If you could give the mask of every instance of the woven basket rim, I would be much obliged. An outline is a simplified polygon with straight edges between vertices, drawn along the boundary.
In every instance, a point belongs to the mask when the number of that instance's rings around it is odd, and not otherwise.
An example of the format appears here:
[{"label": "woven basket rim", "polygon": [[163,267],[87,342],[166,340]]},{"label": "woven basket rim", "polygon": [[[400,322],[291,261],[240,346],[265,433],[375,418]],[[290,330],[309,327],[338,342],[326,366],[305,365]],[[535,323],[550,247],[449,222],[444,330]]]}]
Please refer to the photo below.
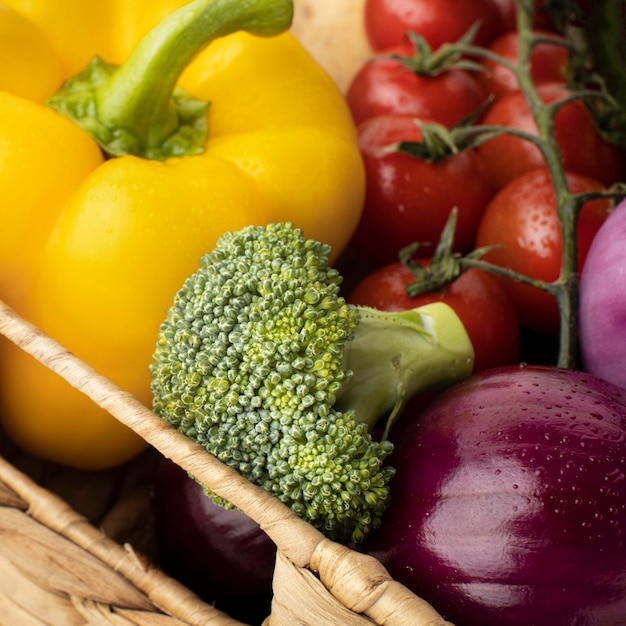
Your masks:
[{"label": "woven basket rim", "polygon": [[[146,598],[143,603],[145,610],[157,609],[167,614],[178,617],[191,626],[203,626],[212,623],[228,626],[241,624],[205,602],[179,582],[152,565],[143,555],[139,554],[128,544],[120,545],[96,528],[82,515],[77,512],[61,498],[42,487],[0,455],[0,484],[14,495],[16,508],[25,508],[29,517],[99,560],[140,592]],[[143,601],[135,599],[140,606]]]},{"label": "woven basket rim", "polygon": [[[150,445],[190,474],[216,494],[226,499],[258,523],[275,544],[279,553],[297,568],[307,569],[317,576],[331,596],[353,612],[366,616],[370,623],[392,626],[444,626],[448,624],[431,605],[394,580],[380,562],[371,556],[356,552],[327,538],[272,495],[249,481],[163,420],[131,394],[123,390],[0,300],[0,333],[54,372],[144,439]],[[132,558],[132,552],[115,544],[105,546],[104,551],[125,552],[119,555],[123,563]],[[75,513],[64,503],[56,502],[55,506],[71,518]],[[43,510],[36,513],[48,524],[50,520]],[[76,519],[69,525],[81,528],[84,521]],[[37,494],[38,486],[29,484],[27,489]],[[15,482],[18,486],[28,484],[21,478]],[[2,463],[0,469],[11,474],[10,470]],[[47,504],[50,493],[41,497]],[[184,594],[184,587],[178,592]]]}]

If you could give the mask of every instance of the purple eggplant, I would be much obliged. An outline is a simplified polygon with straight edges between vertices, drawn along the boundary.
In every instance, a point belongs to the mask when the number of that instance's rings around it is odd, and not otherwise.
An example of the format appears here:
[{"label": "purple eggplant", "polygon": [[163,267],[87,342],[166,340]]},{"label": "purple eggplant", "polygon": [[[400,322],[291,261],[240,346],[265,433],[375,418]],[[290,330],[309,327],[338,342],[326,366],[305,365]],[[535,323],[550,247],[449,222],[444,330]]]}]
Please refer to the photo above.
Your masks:
[{"label": "purple eggplant", "polygon": [[203,491],[202,487],[183,470],[172,462],[164,459],[159,468],[153,488],[153,513],[158,557],[161,567],[200,596],[235,618],[251,624],[259,624],[271,613],[272,581],[276,549],[274,544],[255,522],[238,510],[228,510],[214,503]]},{"label": "purple eggplant", "polygon": [[362,548],[380,559],[393,576],[431,603],[446,619],[459,626],[626,626],[626,390],[584,372],[537,366],[515,366],[486,371],[440,393],[416,415],[404,415],[392,435],[396,448],[388,461],[398,469],[392,485],[392,501],[379,529]]},{"label": "purple eggplant", "polygon": [[609,216],[594,237],[585,262],[580,281],[579,334],[583,366],[586,371],[626,388],[626,201],[622,201]]}]

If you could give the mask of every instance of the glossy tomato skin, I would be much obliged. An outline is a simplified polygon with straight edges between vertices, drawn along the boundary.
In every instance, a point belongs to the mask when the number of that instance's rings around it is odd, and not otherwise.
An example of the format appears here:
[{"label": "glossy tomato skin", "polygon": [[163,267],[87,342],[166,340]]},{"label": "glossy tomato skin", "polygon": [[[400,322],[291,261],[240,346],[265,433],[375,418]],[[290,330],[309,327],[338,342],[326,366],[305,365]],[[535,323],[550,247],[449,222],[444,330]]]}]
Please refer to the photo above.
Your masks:
[{"label": "glossy tomato skin", "polygon": [[[531,75],[535,84],[551,83],[553,84],[564,83],[565,79],[564,73],[567,65],[568,57],[568,49],[560,45],[549,43],[539,43],[533,49],[531,56]],[[497,62],[493,59],[486,58],[480,61],[488,71],[476,73],[477,80],[481,82],[487,92],[497,98],[507,93],[519,90],[519,85],[514,73],[503,64]],[[519,35],[516,31],[506,33],[494,40],[489,46],[489,50],[514,64],[518,63]],[[538,35],[548,35],[561,41],[566,41],[561,36],[543,31],[536,31]]]},{"label": "glossy tomato skin", "polygon": [[[377,269],[361,280],[349,296],[349,302],[388,311],[401,311],[435,302],[445,302],[454,309],[465,327],[475,350],[474,372],[518,362],[520,349],[520,326],[515,309],[507,293],[494,277],[478,269],[470,269],[440,291],[425,293],[411,298],[404,288],[415,281],[414,274],[402,263],[396,262]],[[418,259],[419,263],[427,267],[428,259]]]},{"label": "glossy tomato skin", "polygon": [[[516,0],[490,0],[495,9],[495,29],[498,34],[502,34],[507,32],[516,31],[517,25],[517,15]],[[550,16],[546,11],[542,11],[541,8],[544,4],[544,0],[535,0],[534,4],[535,12],[533,22],[534,28],[548,30],[552,27]]]},{"label": "glossy tomato skin", "polygon": [[158,557],[161,567],[170,575],[176,578],[209,603],[213,603],[229,615],[246,623],[259,623],[269,615],[272,595],[271,588],[276,547],[255,522],[238,510],[227,510],[213,502],[203,491],[200,485],[178,466],[163,458],[154,481],[152,504]]},{"label": "glossy tomato skin", "polygon": [[454,249],[461,251],[471,250],[481,216],[494,191],[477,151],[466,150],[437,163],[430,163],[399,152],[380,152],[383,148],[400,141],[421,141],[422,135],[414,117],[389,114],[372,118],[358,127],[360,147],[366,170],[366,195],[363,214],[352,241],[353,246],[378,264],[396,261],[400,249],[416,241],[430,244],[433,251],[453,206],[459,209]]},{"label": "glossy tomato skin", "polygon": [[[555,135],[560,148],[564,169],[591,177],[608,186],[623,179],[624,171],[624,155],[623,151],[605,142],[595,130],[591,116],[585,106],[579,99],[566,104],[557,112],[555,120]],[[482,143],[477,149],[482,157],[492,180],[500,188],[517,176],[530,170],[545,166],[545,162],[536,146],[524,139],[504,134]],[[511,127],[537,136],[537,128],[524,95],[519,89],[504,95],[493,103],[482,119],[484,124]],[[538,91],[544,102],[553,102],[569,92],[561,85],[546,83],[538,86]]]},{"label": "glossy tomato skin", "polygon": [[460,626],[623,626],[626,622],[626,544],[622,535],[626,517],[626,458],[623,447],[626,436],[626,399],[622,389],[582,372],[545,367],[512,367],[484,371],[438,394],[425,409],[403,417],[389,434],[396,447],[389,461],[398,471],[391,485],[391,503],[378,530],[362,548],[383,562],[391,575],[434,606],[449,621]]},{"label": "glossy tomato skin", "polygon": [[[366,62],[354,76],[346,94],[346,99],[356,125],[366,120],[381,114],[392,113],[404,114],[436,121],[450,128],[477,110],[486,98],[486,92],[474,73],[459,69],[447,69],[436,75],[428,76],[420,76],[407,68],[402,62],[382,56],[375,56]],[[415,52],[413,44],[408,40],[399,45],[383,53],[403,56],[412,56]]]},{"label": "glossy tomato skin", "polygon": [[[490,246],[500,246],[486,253],[483,259],[530,277],[550,282],[558,278],[561,268],[562,242],[551,179],[546,169],[537,169],[517,177],[497,193],[487,207],[480,224],[476,240],[477,247]],[[549,293],[502,277],[501,282],[511,297],[523,327],[548,335],[556,335],[559,330],[559,311],[555,300]],[[578,270],[581,270],[592,240],[611,210],[611,203],[607,200],[595,200],[585,203],[581,212],[578,228]],[[602,190],[603,186],[592,179],[573,173],[567,173],[567,179],[570,191],[576,193]]]},{"label": "glossy tomato skin", "polygon": [[490,0],[366,0],[364,9],[365,27],[367,36],[374,50],[379,51],[398,44],[402,39],[407,31],[414,31],[423,36],[433,49],[439,48],[443,43],[454,42],[461,38],[478,19],[482,22],[473,43],[484,45],[493,38],[495,29],[495,9]]}]

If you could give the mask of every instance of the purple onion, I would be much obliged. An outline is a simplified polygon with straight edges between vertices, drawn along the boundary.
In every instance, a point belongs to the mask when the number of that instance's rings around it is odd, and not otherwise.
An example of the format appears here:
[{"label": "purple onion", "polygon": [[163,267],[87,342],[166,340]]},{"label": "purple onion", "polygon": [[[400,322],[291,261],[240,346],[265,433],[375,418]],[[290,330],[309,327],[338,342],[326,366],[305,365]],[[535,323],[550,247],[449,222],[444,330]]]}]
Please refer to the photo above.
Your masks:
[{"label": "purple onion", "polygon": [[381,560],[395,578],[431,603],[444,617],[458,626],[621,626],[626,625],[626,391],[584,372],[536,366],[498,368],[479,374],[439,394],[417,415],[404,415],[392,437],[397,447],[389,461],[398,469],[392,485],[392,503],[375,535],[363,548]]},{"label": "purple onion", "polygon": [[586,371],[626,388],[626,201],[622,201],[612,212],[594,237],[585,262],[580,281],[579,334],[583,366]]}]

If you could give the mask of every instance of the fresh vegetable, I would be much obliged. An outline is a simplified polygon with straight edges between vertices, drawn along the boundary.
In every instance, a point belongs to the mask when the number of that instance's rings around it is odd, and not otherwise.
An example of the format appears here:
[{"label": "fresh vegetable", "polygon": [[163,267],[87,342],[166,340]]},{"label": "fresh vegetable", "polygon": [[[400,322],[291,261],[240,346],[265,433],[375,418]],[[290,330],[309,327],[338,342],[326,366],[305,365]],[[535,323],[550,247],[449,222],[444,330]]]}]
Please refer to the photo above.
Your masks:
[{"label": "fresh vegetable", "polygon": [[460,626],[552,626],[556,624],[621,625],[626,614],[626,544],[622,533],[626,522],[626,454],[626,398],[622,389],[583,372],[529,366],[500,368],[479,374],[439,394],[420,414],[408,416],[391,433],[396,448],[389,460],[398,470],[391,487],[391,503],[380,528],[363,547],[383,562],[393,577],[435,606],[445,619]]},{"label": "fresh vegetable", "polygon": [[[513,64],[517,64],[519,55],[519,35],[517,31],[505,33],[493,41],[486,49],[499,57],[487,57],[481,61],[486,71],[476,73],[476,78],[485,88],[487,92],[496,98],[513,91],[519,91],[519,83],[515,75],[502,61],[503,59]],[[530,74],[533,80],[537,84],[549,83],[556,84],[560,83],[565,84],[567,80],[566,73],[569,51],[565,37],[549,32],[535,31],[535,35],[544,37],[545,41],[536,44],[533,48],[530,60]]]},{"label": "fresh vegetable", "polygon": [[[595,128],[592,117],[582,100],[576,99],[561,105],[554,119],[554,136],[559,147],[564,169],[593,178],[608,186],[624,178],[624,155],[622,150],[604,141]],[[484,142],[478,148],[491,178],[499,188],[517,176],[530,170],[545,166],[546,162],[536,145],[523,138],[505,133]],[[496,100],[483,117],[482,123],[486,126],[500,126],[537,135],[537,127],[524,93],[517,89]],[[537,92],[546,104],[554,103],[572,93],[560,84],[544,83],[537,86]]]},{"label": "fresh vegetable", "polygon": [[382,417],[396,415],[405,401],[418,391],[445,386],[470,375],[474,352],[464,327],[450,307],[441,302],[398,314],[347,305],[339,294],[340,274],[328,265],[329,246],[307,238],[290,223],[274,223],[265,227],[253,226],[224,234],[179,290],[160,331],[151,368],[155,412],[254,483],[266,489],[330,537],[359,541],[377,524],[388,503],[388,484],[394,470],[382,464],[392,448],[387,441],[373,440],[368,431]]},{"label": "fresh vegetable", "polygon": [[[389,311],[401,311],[437,302],[444,302],[454,309],[465,327],[474,349],[474,372],[517,362],[520,354],[520,327],[516,311],[507,293],[495,277],[482,270],[470,269],[442,288],[411,296],[406,288],[421,281],[405,263],[399,261],[378,268],[363,278],[350,294],[348,301],[353,304]],[[430,259],[418,258],[414,262],[428,268]]]},{"label": "fresh vegetable", "polygon": [[453,208],[459,209],[454,248],[458,251],[466,251],[472,248],[479,223],[486,206],[493,195],[494,189],[479,155],[473,150],[451,150],[446,137],[447,129],[434,125],[428,120],[420,120],[407,115],[389,114],[377,116],[358,126],[359,146],[364,159],[366,174],[366,198],[362,216],[352,240],[353,246],[380,264],[396,261],[400,249],[415,242],[435,246]]},{"label": "fresh vegetable", "polygon": [[[484,255],[483,259],[501,267],[507,268],[534,279],[549,282],[558,280],[561,271],[562,255],[562,238],[556,206],[555,196],[550,175],[545,169],[537,169],[517,177],[497,193],[484,212],[476,238],[477,247],[495,246]],[[557,303],[553,295],[547,291],[503,277],[501,282],[514,303],[521,323],[524,327],[549,335],[558,335],[560,322]],[[582,269],[591,242],[611,210],[612,202],[608,199],[598,199],[585,202],[578,218],[577,241],[578,272]],[[577,174],[569,173],[566,177],[570,192],[574,194],[600,191],[604,187],[596,181]]]},{"label": "fresh vegetable", "polygon": [[254,521],[237,509],[228,510],[217,504],[203,492],[202,486],[177,465],[164,458],[158,468],[153,487],[152,506],[158,563],[168,574],[176,578],[208,602],[213,603],[230,616],[247,624],[260,624],[269,613],[272,594],[272,580],[276,551],[276,546]]},{"label": "fresh vegetable", "polygon": [[[331,245],[337,256],[355,229],[362,209],[364,190],[363,169],[351,116],[339,89],[289,32],[293,4],[288,0],[196,0],[173,12],[134,48],[138,34],[182,2],[164,2],[150,8],[141,3],[141,16],[132,14],[136,3],[25,3],[9,2],[40,28],[70,72],[82,66],[97,53],[102,56],[51,98],[55,110],[6,91],[0,95],[1,192],[6,209],[0,217],[0,294],[14,308],[116,383],[149,404],[149,364],[158,327],[176,289],[224,230],[290,218],[309,235]],[[52,461],[88,469],[104,468],[125,461],[144,445],[143,441],[21,351],[3,347],[0,387],[2,426],[27,451]],[[95,120],[80,114],[96,111]]]},{"label": "fresh vegetable", "polygon": [[490,0],[439,0],[435,3],[430,0],[366,0],[364,13],[366,34],[374,50],[380,51],[398,44],[409,30],[417,32],[425,38],[434,50],[445,43],[455,42],[468,32],[476,23],[481,24],[473,41],[478,45],[484,45],[493,38],[495,26],[495,8]]},{"label": "fresh vegetable", "polygon": [[486,100],[487,95],[475,73],[468,68],[468,62],[449,55],[430,51],[424,41],[416,46],[415,40],[408,38],[396,46],[370,58],[355,74],[346,93],[346,98],[356,125],[379,114],[397,113],[435,121],[447,127],[453,126],[476,112]]},{"label": "fresh vegetable", "polygon": [[[578,218],[583,204],[591,198],[615,198],[621,192],[612,186],[625,177],[623,151],[626,146],[626,69],[623,63],[624,41],[623,23],[624,5],[616,0],[604,0],[584,7],[585,14],[581,13],[575,3],[492,0],[501,33],[515,31],[517,36],[517,62],[484,46],[492,42],[475,45],[459,39],[446,44],[446,53],[477,62],[502,64],[519,88],[499,98],[467,123],[455,126],[446,138],[449,152],[475,150],[485,159],[484,166],[495,187],[501,187],[523,172],[543,167],[547,168],[555,191],[558,226],[562,239],[560,272],[554,280],[544,281],[477,259],[472,260],[471,266],[501,274],[544,293],[547,299],[554,298],[559,314],[559,344],[557,362],[561,367],[574,367],[577,361],[578,257],[576,250]],[[557,84],[534,80],[532,56],[546,43],[563,46],[569,52],[565,86],[561,76]],[[595,178],[607,187],[601,191],[576,194],[569,191],[566,179],[566,171]],[[412,4],[399,2],[388,5],[401,12],[405,8],[404,19],[410,20]],[[367,253],[367,246],[359,246],[360,254]],[[448,25],[447,17],[441,17],[441,26]],[[600,26],[608,29],[607,36],[603,35]],[[377,250],[372,237],[371,251]],[[448,11],[448,19],[457,14]],[[406,28],[406,37],[414,37]],[[438,10],[446,3],[437,3]],[[379,263],[387,261],[373,257]]]},{"label": "fresh vegetable", "polygon": [[[501,34],[517,30],[517,0],[491,0],[495,13],[495,28],[496,32]],[[533,15],[532,24],[535,29],[547,29],[552,26],[552,22],[550,18],[550,12],[546,10],[546,5],[549,0],[534,0],[533,5]]]},{"label": "fresh vegetable", "polygon": [[63,64],[46,38],[28,19],[4,5],[0,5],[0,57],[3,61],[0,73],[0,90],[7,91],[37,102],[42,102],[54,92],[62,82],[64,77],[64,69]]},{"label": "fresh vegetable", "polygon": [[589,249],[580,282],[580,311],[579,324],[580,344],[583,368],[590,373],[605,379],[626,389],[626,294],[625,290],[626,252],[624,245],[626,238],[626,201],[622,201],[609,216],[595,236]]}]

